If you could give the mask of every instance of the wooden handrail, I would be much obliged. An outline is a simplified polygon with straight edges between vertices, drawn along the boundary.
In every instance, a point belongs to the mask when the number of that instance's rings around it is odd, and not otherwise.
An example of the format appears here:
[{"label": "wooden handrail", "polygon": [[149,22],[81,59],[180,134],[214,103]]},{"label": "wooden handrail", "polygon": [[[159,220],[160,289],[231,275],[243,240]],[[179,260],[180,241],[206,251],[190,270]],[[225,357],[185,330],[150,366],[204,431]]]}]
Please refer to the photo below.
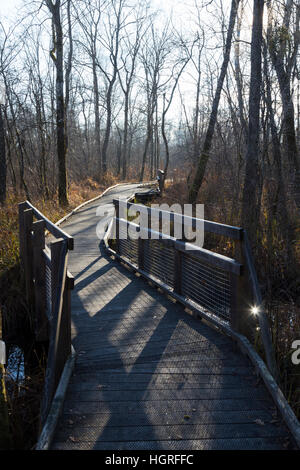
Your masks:
[{"label": "wooden handrail", "polygon": [[[74,286],[74,277],[67,271],[68,251],[74,247],[73,238],[50,221],[39,211],[27,201],[19,204],[19,222],[20,256],[25,278],[27,303],[30,308],[36,343],[46,344],[47,359],[44,389],[41,406],[40,421],[41,427],[45,422],[62,373],[71,353],[71,306],[70,293]],[[49,247],[45,244],[45,230],[49,231],[54,237],[54,242],[51,238]],[[33,223],[33,216],[38,220]],[[49,302],[45,302],[48,297]]]},{"label": "wooden handrail", "polygon": [[48,231],[56,238],[62,238],[66,240],[67,240],[67,244],[68,250],[73,250],[74,246],[74,241],[73,237],[68,234],[52,222],[43,214],[28,201],[19,204],[19,207],[23,207],[29,209],[31,209],[33,213],[37,220],[43,220]]},{"label": "wooden handrail", "polygon": [[116,207],[121,205],[123,207],[127,209],[133,208],[138,212],[140,208],[140,210],[147,213],[148,215],[156,217],[156,218],[165,216],[170,218],[170,222],[179,222],[181,218],[181,223],[182,223],[190,227],[194,230],[199,226],[199,222],[203,222],[205,232],[213,233],[219,235],[228,237],[235,240],[242,240],[243,234],[243,229],[239,227],[232,226],[210,221],[203,219],[199,219],[182,214],[178,214],[174,212],[171,212],[134,203],[118,199],[114,199],[113,202]]},{"label": "wooden handrail", "polygon": [[184,241],[178,240],[174,237],[156,231],[147,227],[143,227],[136,224],[125,219],[116,218],[121,224],[124,223],[129,227],[134,227],[136,232],[139,228],[140,233],[147,235],[146,239],[155,240],[159,240],[163,243],[175,248],[175,249],[185,253],[189,256],[201,259],[209,264],[222,268],[226,271],[235,273],[240,276],[242,265],[235,260],[225,256],[205,249]]}]

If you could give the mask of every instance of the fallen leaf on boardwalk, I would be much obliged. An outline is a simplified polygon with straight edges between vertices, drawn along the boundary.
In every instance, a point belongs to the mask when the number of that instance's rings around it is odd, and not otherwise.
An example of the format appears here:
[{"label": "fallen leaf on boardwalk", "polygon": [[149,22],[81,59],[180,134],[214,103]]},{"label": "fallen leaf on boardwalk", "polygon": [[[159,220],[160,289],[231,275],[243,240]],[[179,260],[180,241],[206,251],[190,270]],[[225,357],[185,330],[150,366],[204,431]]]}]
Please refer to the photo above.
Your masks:
[{"label": "fallen leaf on boardwalk", "polygon": [[264,426],[265,424],[261,419],[257,419],[253,421],[255,422],[255,423],[259,425]]},{"label": "fallen leaf on boardwalk", "polygon": [[187,420],[191,419],[190,418],[190,416],[188,415],[184,415],[184,419]]}]

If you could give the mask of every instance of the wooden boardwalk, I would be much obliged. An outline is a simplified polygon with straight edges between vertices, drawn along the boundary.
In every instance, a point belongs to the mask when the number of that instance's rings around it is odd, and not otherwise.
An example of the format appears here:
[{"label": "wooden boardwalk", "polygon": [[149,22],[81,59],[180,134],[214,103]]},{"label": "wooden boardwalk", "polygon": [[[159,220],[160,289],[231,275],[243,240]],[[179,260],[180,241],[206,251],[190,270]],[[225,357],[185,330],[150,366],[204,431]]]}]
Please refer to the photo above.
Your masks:
[{"label": "wooden boardwalk", "polygon": [[174,302],[119,263],[108,256],[96,235],[96,226],[99,220],[95,212],[99,205],[110,204],[113,198],[129,196],[137,186],[124,186],[113,189],[102,198],[84,207],[64,223],[62,228],[75,238],[75,250],[69,254],[69,269],[75,278],[75,288],[72,295],[72,342],[77,354],[75,370],[69,385],[62,415],[58,424],[51,449],[74,450],[80,449],[129,450],[149,449],[154,450],[251,449],[273,450],[294,448],[293,442],[266,389],[254,373],[254,369],[248,358],[241,353],[230,339],[205,323],[189,315],[182,306]]}]

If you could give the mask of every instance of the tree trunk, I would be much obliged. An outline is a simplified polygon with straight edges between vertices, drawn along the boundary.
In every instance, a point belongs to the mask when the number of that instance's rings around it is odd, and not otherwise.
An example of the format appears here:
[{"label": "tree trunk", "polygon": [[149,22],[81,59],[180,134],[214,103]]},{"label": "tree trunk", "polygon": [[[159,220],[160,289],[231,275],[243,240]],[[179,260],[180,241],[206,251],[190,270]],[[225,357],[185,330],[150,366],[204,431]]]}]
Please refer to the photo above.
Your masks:
[{"label": "tree trunk", "polygon": [[53,36],[53,50],[50,51],[50,55],[56,67],[56,129],[57,147],[58,169],[58,196],[60,206],[68,205],[67,188],[66,158],[67,152],[65,112],[64,89],[63,56],[63,34],[60,13],[60,0],[56,0],[54,5],[51,0],[47,0],[47,5],[52,15],[53,28],[54,32]]},{"label": "tree trunk", "polygon": [[290,242],[294,237],[292,225],[289,219],[289,214],[287,208],[286,193],[284,181],[282,173],[282,163],[281,146],[276,125],[274,111],[272,105],[271,86],[268,66],[267,45],[268,44],[264,43],[263,51],[264,55],[264,74],[266,89],[265,99],[269,115],[270,127],[272,139],[272,148],[276,174],[277,178],[277,188],[275,193],[273,196],[272,212],[269,216],[269,232],[271,232],[271,227],[274,223],[276,217],[280,219],[280,223],[279,225],[287,242],[286,244],[290,259],[292,259],[292,245]]},{"label": "tree trunk", "polygon": [[128,117],[129,111],[129,90],[127,90],[125,94],[124,116],[124,135],[123,139],[122,160],[122,179],[124,180],[126,179],[127,171],[127,162],[128,142],[128,129],[129,121]]},{"label": "tree trunk", "polygon": [[100,123],[99,100],[99,90],[97,73],[95,56],[93,56],[93,90],[94,102],[95,124],[95,134],[96,148],[97,160],[99,163],[99,169],[98,180],[102,170],[101,151],[101,146],[100,127]]},{"label": "tree trunk", "polygon": [[106,102],[106,109],[107,113],[106,128],[105,133],[102,150],[102,171],[103,175],[105,175],[107,171],[107,153],[109,142],[111,130],[112,112],[112,92],[116,76],[110,81],[107,93]]},{"label": "tree trunk", "polygon": [[149,145],[151,141],[152,137],[153,131],[150,124],[148,124],[148,127],[146,140],[143,154],[142,161],[142,165],[140,175],[140,181],[142,182],[144,178],[145,167],[147,154]]},{"label": "tree trunk", "polygon": [[220,74],[218,80],[217,87],[214,98],[209,122],[204,143],[198,164],[195,177],[189,192],[189,202],[195,204],[199,190],[203,181],[207,163],[209,159],[213,136],[216,122],[219,102],[224,81],[229,61],[234,28],[239,2],[241,0],[232,0],[229,24],[226,41],[224,56]]},{"label": "tree trunk", "polygon": [[245,142],[247,142],[247,124],[244,113],[243,92],[242,79],[242,75],[240,67],[240,36],[242,25],[242,21],[244,10],[244,6],[242,1],[241,4],[241,12],[237,19],[237,27],[236,34],[237,38],[234,50],[234,71],[237,88],[238,98],[239,112],[239,116]]},{"label": "tree trunk", "polygon": [[65,136],[65,114],[64,91],[63,61],[63,37],[59,14],[59,11],[56,20],[56,34],[57,32],[56,43],[57,58],[56,67],[56,107],[57,141],[58,166],[59,168],[59,204],[63,206],[68,204],[67,191],[66,161],[67,150]]},{"label": "tree trunk", "polygon": [[0,204],[4,204],[6,200],[6,177],[7,171],[6,158],[5,143],[4,122],[2,110],[2,106],[0,103]]},{"label": "tree trunk", "polygon": [[261,88],[262,76],[261,69],[262,29],[264,0],[254,0],[251,51],[251,70],[249,100],[249,113],[248,136],[245,177],[243,192],[242,209],[242,226],[247,229],[250,241],[253,247],[256,245],[257,235],[257,228],[259,221],[259,214],[257,213],[258,203],[257,199],[258,181],[259,176],[258,171],[259,137]]},{"label": "tree trunk", "polygon": [[71,76],[72,69],[73,53],[73,39],[72,35],[71,12],[71,0],[67,0],[67,8],[68,30],[68,36],[69,48],[65,76],[65,141],[66,153],[70,145],[69,144],[69,113],[70,92]]},{"label": "tree trunk", "polygon": [[[300,39],[299,23],[300,17],[300,8],[297,4],[296,21],[296,32],[294,35],[294,45],[292,49],[286,38],[280,39],[280,46],[276,46],[275,35],[272,24],[272,6],[270,0],[267,1],[268,13],[268,41],[269,51],[273,66],[275,69],[279,85],[282,102],[283,118],[283,129],[284,141],[287,151],[289,166],[289,172],[294,183],[294,199],[299,209],[300,207],[300,166],[295,127],[295,116],[293,99],[291,89],[291,74],[296,60]],[[289,31],[291,15],[293,3],[291,0],[286,0],[285,13],[283,20],[281,29]],[[289,55],[286,58],[286,51],[289,51]]]}]

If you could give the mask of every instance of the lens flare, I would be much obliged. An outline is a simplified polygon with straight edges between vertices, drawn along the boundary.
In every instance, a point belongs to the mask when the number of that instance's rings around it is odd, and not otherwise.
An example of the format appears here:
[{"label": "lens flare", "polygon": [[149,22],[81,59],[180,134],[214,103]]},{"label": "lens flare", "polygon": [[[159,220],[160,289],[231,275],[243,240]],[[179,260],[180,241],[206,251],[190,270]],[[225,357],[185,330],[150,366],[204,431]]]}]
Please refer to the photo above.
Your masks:
[{"label": "lens flare", "polygon": [[251,311],[253,315],[256,315],[254,316],[258,315],[259,311],[258,307],[254,306],[255,307],[252,307]]}]

